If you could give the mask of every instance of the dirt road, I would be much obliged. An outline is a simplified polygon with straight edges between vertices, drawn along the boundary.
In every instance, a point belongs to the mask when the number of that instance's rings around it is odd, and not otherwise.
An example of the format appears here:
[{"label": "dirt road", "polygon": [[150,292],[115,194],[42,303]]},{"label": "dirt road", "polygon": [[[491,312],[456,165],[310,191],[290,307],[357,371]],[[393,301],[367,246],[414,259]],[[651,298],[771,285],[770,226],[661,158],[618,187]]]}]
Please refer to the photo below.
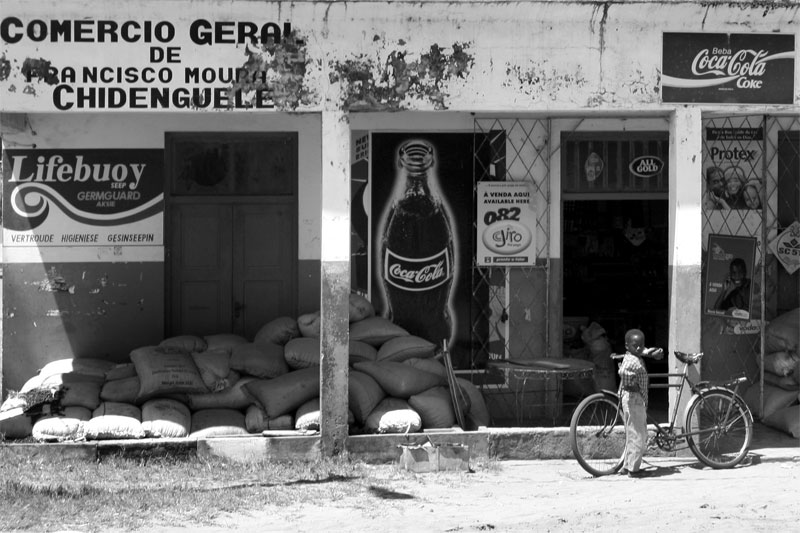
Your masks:
[{"label": "dirt road", "polygon": [[[580,531],[766,531],[777,533],[800,530],[800,448],[784,450],[779,454],[753,452],[746,464],[731,470],[713,470],[702,466],[692,457],[650,459],[646,465],[652,476],[641,479],[632,479],[622,476],[591,478],[573,460],[507,461],[474,465],[474,473],[456,472],[409,474],[391,466],[377,467],[379,481],[356,496],[316,505],[307,504],[257,510],[248,516],[227,516],[220,518],[214,527],[192,527],[191,531],[203,533],[269,531],[318,532],[462,532],[485,531],[511,532]],[[173,527],[153,530],[162,533],[177,533],[182,529]]]}]

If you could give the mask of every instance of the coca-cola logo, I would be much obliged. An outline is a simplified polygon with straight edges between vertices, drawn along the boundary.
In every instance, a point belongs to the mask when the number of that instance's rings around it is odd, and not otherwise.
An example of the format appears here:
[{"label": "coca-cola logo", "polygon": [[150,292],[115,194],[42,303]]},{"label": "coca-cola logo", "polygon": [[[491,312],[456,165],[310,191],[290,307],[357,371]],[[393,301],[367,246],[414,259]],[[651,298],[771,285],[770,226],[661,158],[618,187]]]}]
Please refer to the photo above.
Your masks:
[{"label": "coca-cola logo", "polygon": [[661,173],[665,166],[663,160],[656,156],[639,156],[630,162],[629,167],[630,172],[634,175],[641,178],[648,178],[653,177]]},{"label": "coca-cola logo", "polygon": [[720,47],[714,47],[700,50],[692,62],[691,71],[696,76],[715,76],[736,79],[736,87],[750,89],[761,89],[763,81],[759,79],[765,74],[767,61],[773,59],[767,50],[742,49],[734,51],[730,48]]},{"label": "coca-cola logo", "polygon": [[421,291],[433,289],[447,282],[452,277],[452,262],[448,248],[433,256],[424,258],[407,258],[397,255],[387,248],[384,260],[384,278],[386,282],[398,288],[409,291]]}]

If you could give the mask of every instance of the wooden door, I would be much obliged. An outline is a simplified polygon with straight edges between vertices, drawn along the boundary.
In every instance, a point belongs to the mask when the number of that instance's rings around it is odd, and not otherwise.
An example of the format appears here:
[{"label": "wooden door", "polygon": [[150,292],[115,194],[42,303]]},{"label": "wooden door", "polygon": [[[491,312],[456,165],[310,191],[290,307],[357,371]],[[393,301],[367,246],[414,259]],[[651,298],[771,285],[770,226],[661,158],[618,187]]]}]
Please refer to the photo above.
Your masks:
[{"label": "wooden door", "polygon": [[167,333],[171,336],[183,334],[208,335],[234,332],[251,340],[265,322],[281,316],[296,316],[296,280],[297,276],[296,227],[296,134],[229,134],[176,133],[167,135],[167,155],[171,184],[168,196],[169,243],[167,249]]},{"label": "wooden door", "polygon": [[290,206],[278,204],[240,205],[234,208],[232,263],[233,321],[235,331],[251,339],[266,321],[285,315],[294,316],[294,307],[296,288],[292,280],[296,279],[293,250],[292,213]]}]

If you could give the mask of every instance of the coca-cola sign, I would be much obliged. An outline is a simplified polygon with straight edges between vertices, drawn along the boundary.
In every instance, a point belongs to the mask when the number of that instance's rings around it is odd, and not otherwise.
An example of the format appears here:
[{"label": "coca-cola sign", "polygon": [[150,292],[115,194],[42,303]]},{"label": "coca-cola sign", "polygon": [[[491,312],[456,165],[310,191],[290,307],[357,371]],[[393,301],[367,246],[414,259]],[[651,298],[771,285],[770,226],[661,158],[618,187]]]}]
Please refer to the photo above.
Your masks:
[{"label": "coca-cola sign", "polygon": [[792,104],[794,93],[795,38],[794,34],[718,34],[696,33],[664,33],[662,55],[662,101],[667,102],[692,103],[715,103]]},{"label": "coca-cola sign", "polygon": [[395,254],[387,248],[384,260],[384,276],[387,283],[404,290],[411,291],[422,291],[432,289],[441,285],[448,281],[452,274],[451,259],[447,249],[443,249],[440,253],[434,256],[422,259],[410,259]]},{"label": "coca-cola sign", "polygon": [[630,162],[629,167],[630,172],[634,175],[641,178],[649,178],[654,177],[661,173],[665,166],[663,160],[656,156],[639,156]]}]

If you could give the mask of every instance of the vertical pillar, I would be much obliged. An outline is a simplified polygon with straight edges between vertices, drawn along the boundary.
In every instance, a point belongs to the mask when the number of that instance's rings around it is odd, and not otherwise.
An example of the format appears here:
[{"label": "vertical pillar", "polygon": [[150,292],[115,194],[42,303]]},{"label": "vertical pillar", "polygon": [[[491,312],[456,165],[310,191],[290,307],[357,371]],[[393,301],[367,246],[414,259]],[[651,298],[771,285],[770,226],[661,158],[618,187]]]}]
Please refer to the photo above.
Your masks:
[{"label": "vertical pillar", "polygon": [[[701,275],[702,249],[702,116],[700,108],[685,106],[675,109],[670,121],[669,222],[670,307],[669,320],[669,372],[675,372],[681,365],[674,356],[673,351],[695,352],[701,349],[702,284]],[[683,411],[690,395],[684,393],[681,398],[677,398],[677,389],[670,389],[669,399],[670,413],[678,403],[679,416]]]},{"label": "vertical pillar", "polygon": [[321,255],[321,324],[320,333],[321,367],[320,397],[321,411],[321,454],[328,457],[339,455],[345,450],[348,431],[349,294],[350,290],[350,134],[348,117],[344,111],[324,111],[322,115],[322,180]]}]

